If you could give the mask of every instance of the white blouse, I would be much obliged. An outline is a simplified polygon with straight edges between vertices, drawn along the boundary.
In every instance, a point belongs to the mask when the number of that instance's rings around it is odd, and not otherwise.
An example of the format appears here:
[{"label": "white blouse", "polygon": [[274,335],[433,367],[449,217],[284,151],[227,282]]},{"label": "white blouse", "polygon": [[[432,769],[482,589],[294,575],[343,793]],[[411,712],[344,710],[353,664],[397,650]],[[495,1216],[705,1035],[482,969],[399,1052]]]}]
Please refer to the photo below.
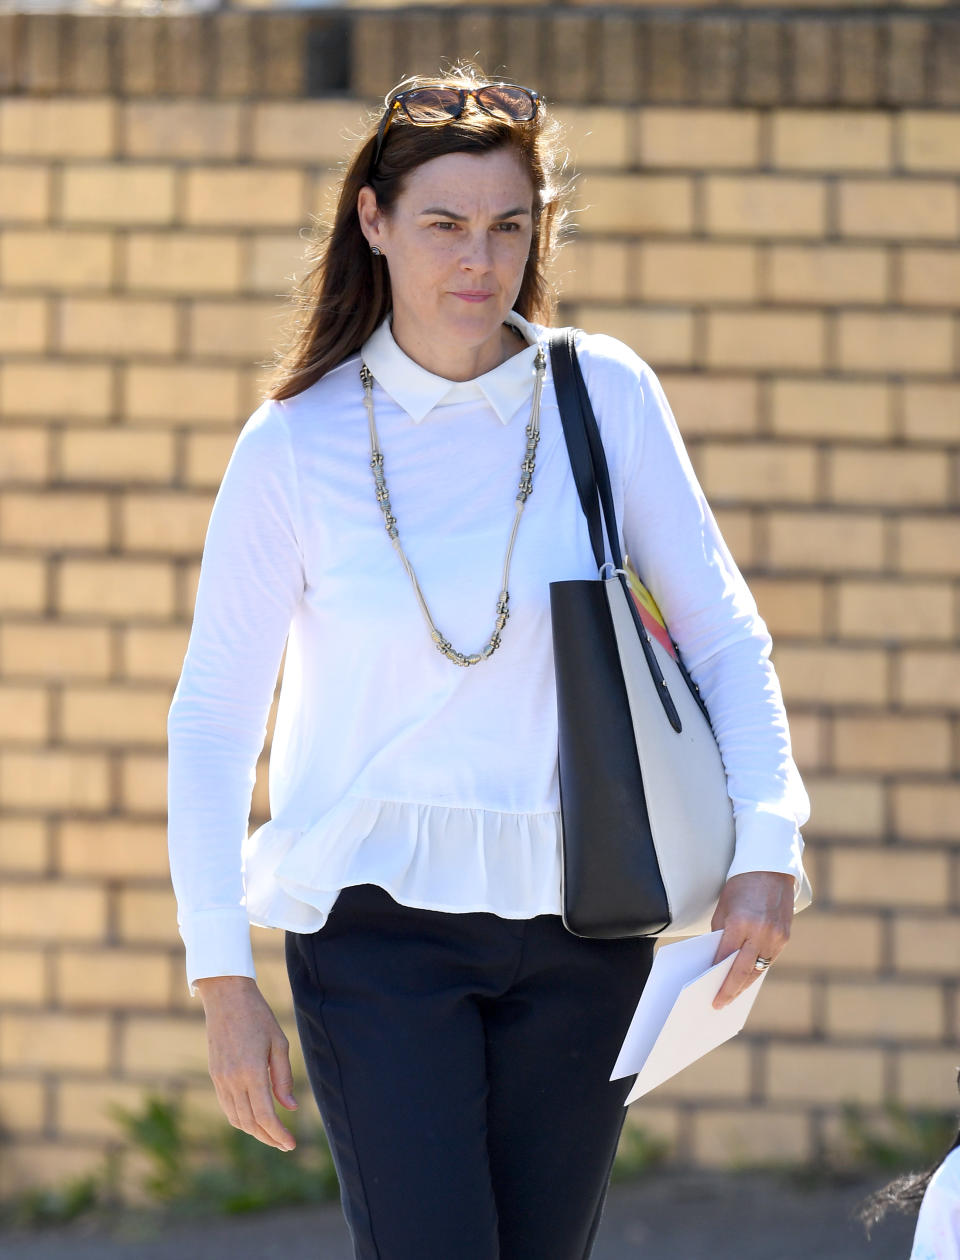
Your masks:
[{"label": "white blouse", "polygon": [[954,1147],[935,1171],[928,1184],[921,1203],[913,1242],[909,1260],[960,1260],[960,1147]]},{"label": "white blouse", "polygon": [[[190,638],[168,716],[168,848],[190,994],[197,978],[229,974],[256,977],[248,924],[310,933],[322,927],[341,887],[372,881],[406,905],[453,911],[487,910],[512,919],[560,912],[560,834],[556,707],[548,583],[598,575],[569,462],[548,358],[532,492],[521,517],[509,575],[510,613],[499,648],[477,665],[460,667],[438,651],[376,499],[358,353],[293,398],[262,401],[239,433],[208,519]],[[606,450],[626,551],[655,596],[707,704],[725,762],[736,821],[736,852],[729,874],[768,869],[804,878],[800,831],[810,807],[794,761],[769,635],[698,485],[666,397],[652,368],[625,344],[606,334],[578,334],[578,351]],[[388,315],[362,347],[374,379],[375,417],[398,535],[437,627],[460,652],[478,652],[493,630],[533,392],[535,340],[545,329],[511,312],[529,347],[470,382],[452,382],[426,371],[398,348]],[[252,790],[285,643],[286,655],[269,766],[270,820],[246,836]]]}]

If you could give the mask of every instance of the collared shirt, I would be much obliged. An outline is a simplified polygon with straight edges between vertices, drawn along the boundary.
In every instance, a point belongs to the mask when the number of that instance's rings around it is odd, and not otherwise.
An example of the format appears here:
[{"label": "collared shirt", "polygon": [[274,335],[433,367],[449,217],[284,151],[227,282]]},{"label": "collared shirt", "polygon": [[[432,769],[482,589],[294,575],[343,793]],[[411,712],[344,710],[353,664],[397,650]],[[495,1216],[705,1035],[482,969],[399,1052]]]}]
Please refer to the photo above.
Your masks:
[{"label": "collared shirt", "polygon": [[[191,995],[201,976],[255,974],[248,924],[312,933],[322,927],[342,886],[376,882],[404,904],[448,911],[487,910],[513,919],[561,911],[559,783],[549,582],[598,576],[565,445],[548,354],[532,491],[521,516],[509,573],[509,615],[498,649],[476,666],[459,666],[438,651],[408,574],[387,533],[370,463],[370,435],[359,371],[362,356],[374,377],[373,398],[385,478],[400,540],[437,627],[459,652],[480,652],[494,628],[533,395],[535,344],[544,327],[509,313],[529,345],[480,378],[454,383],[425,370],[398,347],[388,316],[360,349],[294,398],[264,401],[243,424],[217,493],[207,527],[190,638],[168,717],[168,833],[170,865]],[[751,870],[783,871],[803,881],[801,830],[810,807],[794,761],[768,633],[701,491],[658,378],[647,363],[616,337],[580,332],[577,350],[603,439],[625,550],[656,598],[709,709],[724,759],[736,823],[736,851],[729,875]],[[284,649],[286,653],[269,766],[270,819],[247,836],[252,788]]]}]

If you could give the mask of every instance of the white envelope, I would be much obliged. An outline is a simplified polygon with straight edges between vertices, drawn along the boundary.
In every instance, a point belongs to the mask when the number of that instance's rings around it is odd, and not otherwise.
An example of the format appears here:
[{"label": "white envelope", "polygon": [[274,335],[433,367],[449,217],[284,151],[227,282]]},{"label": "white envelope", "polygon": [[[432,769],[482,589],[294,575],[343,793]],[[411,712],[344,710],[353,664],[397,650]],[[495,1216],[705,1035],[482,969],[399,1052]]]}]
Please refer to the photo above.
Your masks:
[{"label": "white envelope", "polygon": [[768,972],[764,971],[742,993],[719,1011],[711,1004],[737,957],[737,950],[715,965],[711,964],[723,932],[717,931],[659,946],[637,1008],[609,1079],[613,1080],[638,1072],[637,1079],[623,1105],[628,1105],[739,1032],[743,1026]]}]

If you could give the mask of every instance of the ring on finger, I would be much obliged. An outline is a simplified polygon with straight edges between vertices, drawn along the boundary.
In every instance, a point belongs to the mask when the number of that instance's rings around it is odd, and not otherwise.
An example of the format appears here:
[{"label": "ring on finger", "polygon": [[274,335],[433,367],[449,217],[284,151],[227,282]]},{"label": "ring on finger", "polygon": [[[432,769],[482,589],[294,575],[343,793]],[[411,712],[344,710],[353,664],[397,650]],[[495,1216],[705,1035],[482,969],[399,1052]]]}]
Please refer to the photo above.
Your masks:
[{"label": "ring on finger", "polygon": [[760,972],[765,971],[770,965],[772,961],[772,958],[766,958],[758,956],[754,965],[754,970]]}]

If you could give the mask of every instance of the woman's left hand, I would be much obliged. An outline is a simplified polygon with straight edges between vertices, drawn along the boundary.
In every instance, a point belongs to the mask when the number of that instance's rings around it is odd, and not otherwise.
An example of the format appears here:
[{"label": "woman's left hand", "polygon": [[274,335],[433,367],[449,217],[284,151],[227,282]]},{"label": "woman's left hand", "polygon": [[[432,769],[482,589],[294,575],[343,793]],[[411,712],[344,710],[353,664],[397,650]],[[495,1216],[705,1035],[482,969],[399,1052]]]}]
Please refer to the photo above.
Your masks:
[{"label": "woman's left hand", "polygon": [[720,1010],[763,974],[754,968],[757,956],[775,960],[789,939],[794,909],[795,881],[793,875],[776,872],[752,871],[737,874],[726,881],[711,922],[711,930],[724,929],[713,962],[718,963],[735,951],[740,952],[713,1001],[713,1007]]}]

